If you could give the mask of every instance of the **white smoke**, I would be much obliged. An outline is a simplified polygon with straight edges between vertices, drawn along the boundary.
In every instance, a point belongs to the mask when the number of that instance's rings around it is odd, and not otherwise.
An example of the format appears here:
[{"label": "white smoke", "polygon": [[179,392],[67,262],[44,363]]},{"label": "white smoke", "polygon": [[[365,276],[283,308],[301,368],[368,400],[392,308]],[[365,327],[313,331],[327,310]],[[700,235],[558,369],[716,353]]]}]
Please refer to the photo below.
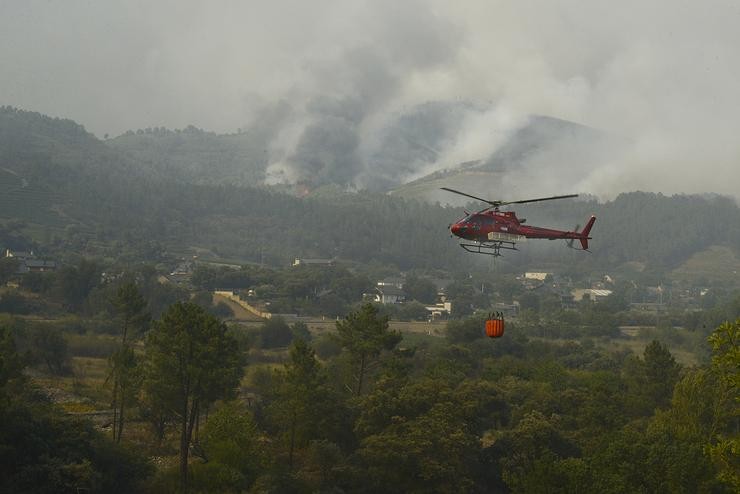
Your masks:
[{"label": "white smoke", "polygon": [[[263,132],[272,164],[268,170],[272,181],[295,181],[307,175],[368,183],[410,178],[469,159],[486,159],[532,115],[549,115],[597,128],[627,144],[595,158],[592,167],[571,169],[569,162],[530,163],[508,177],[510,188],[525,179],[545,194],[563,185],[609,197],[621,191],[638,189],[667,192],[717,192],[736,195],[740,174],[740,142],[735,135],[740,127],[740,58],[736,54],[740,41],[740,5],[734,2],[606,1],[449,2],[441,0],[400,2],[384,1],[296,0],[259,3],[228,1],[208,3],[189,1],[145,3],[30,0],[0,3],[0,103],[75,119],[99,135],[152,126],[183,127],[189,124],[226,133],[245,126]],[[373,157],[384,142],[379,136],[393,121],[426,101],[469,102],[478,108],[459,118],[457,131],[443,133],[434,160],[399,164],[395,178],[388,162],[376,169]],[[548,160],[567,159],[570,154],[554,152]],[[340,136],[325,146],[332,133]]]}]

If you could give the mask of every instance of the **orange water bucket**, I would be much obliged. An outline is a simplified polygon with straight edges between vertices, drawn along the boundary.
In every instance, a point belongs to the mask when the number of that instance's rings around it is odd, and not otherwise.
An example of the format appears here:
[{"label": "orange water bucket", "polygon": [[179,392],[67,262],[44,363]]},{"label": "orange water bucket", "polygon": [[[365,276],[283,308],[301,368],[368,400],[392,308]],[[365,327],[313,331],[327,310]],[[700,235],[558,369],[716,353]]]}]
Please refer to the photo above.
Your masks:
[{"label": "orange water bucket", "polygon": [[492,314],[485,323],[485,331],[487,336],[491,338],[497,338],[503,336],[504,332],[504,320],[502,315],[497,315],[495,318]]}]

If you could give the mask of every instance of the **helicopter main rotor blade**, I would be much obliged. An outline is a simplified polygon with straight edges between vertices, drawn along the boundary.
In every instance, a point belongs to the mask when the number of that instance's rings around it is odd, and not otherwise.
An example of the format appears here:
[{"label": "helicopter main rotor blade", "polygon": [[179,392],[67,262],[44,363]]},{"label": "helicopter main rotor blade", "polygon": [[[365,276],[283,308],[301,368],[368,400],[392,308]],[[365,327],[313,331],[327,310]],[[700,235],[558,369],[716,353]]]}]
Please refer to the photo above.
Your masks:
[{"label": "helicopter main rotor blade", "polygon": [[[519,204],[536,202],[552,200],[570,198],[578,197],[578,194],[569,194],[571,195],[554,196],[542,198],[524,200],[514,201],[501,201],[497,202],[498,205]],[[490,203],[490,201],[485,201]]]},{"label": "helicopter main rotor blade", "polygon": [[[501,206],[512,204],[520,204],[537,202],[561,199],[578,197],[578,194],[573,194],[532,199],[513,201],[506,201],[496,200],[492,201],[475,196],[456,190],[445,187],[442,187],[441,189],[477,200],[489,204],[493,207],[497,208]],[[486,208],[484,211],[490,208]]]},{"label": "helicopter main rotor blade", "polygon": [[493,201],[491,201],[478,197],[462,192],[452,189],[444,187],[442,187],[441,190],[445,190],[454,193],[474,199],[483,202],[493,205],[497,205],[497,202]]}]

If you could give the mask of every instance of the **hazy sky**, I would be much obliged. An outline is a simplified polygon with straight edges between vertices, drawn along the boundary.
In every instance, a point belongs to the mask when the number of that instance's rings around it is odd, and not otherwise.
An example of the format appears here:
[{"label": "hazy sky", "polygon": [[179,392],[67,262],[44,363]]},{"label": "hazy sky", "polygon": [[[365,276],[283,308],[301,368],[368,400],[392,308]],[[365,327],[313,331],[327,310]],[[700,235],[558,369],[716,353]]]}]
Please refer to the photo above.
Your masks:
[{"label": "hazy sky", "polygon": [[180,128],[189,124],[225,133],[275,115],[281,104],[287,108],[280,127],[281,145],[297,147],[316,114],[337,116],[336,128],[348,127],[360,150],[366,136],[391,114],[425,101],[470,101],[495,104],[496,113],[466,122],[464,135],[444,153],[452,160],[483,156],[498,145],[487,126],[516,127],[527,114],[551,115],[596,127],[631,142],[629,151],[599,164],[578,187],[599,194],[638,189],[672,193],[713,191],[737,195],[740,170],[740,1],[526,1],[364,1],[332,0],[255,2],[239,1],[0,0],[0,103],[76,120],[98,136],[153,126]]}]

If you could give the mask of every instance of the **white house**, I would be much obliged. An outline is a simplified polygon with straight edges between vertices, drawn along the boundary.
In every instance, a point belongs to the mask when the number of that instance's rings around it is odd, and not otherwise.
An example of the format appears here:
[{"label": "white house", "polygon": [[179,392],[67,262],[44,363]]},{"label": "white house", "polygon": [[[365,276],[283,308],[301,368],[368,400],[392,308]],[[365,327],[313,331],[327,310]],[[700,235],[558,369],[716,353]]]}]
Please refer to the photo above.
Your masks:
[{"label": "white house", "polygon": [[402,303],[405,299],[405,292],[401,289],[393,285],[387,286],[376,286],[375,301],[385,304],[393,304]]},{"label": "white house", "polygon": [[612,294],[612,290],[602,289],[575,289],[570,292],[573,296],[573,301],[577,302],[581,301],[584,297],[588,296],[590,300],[594,301],[600,298],[604,298],[609,296]]}]

